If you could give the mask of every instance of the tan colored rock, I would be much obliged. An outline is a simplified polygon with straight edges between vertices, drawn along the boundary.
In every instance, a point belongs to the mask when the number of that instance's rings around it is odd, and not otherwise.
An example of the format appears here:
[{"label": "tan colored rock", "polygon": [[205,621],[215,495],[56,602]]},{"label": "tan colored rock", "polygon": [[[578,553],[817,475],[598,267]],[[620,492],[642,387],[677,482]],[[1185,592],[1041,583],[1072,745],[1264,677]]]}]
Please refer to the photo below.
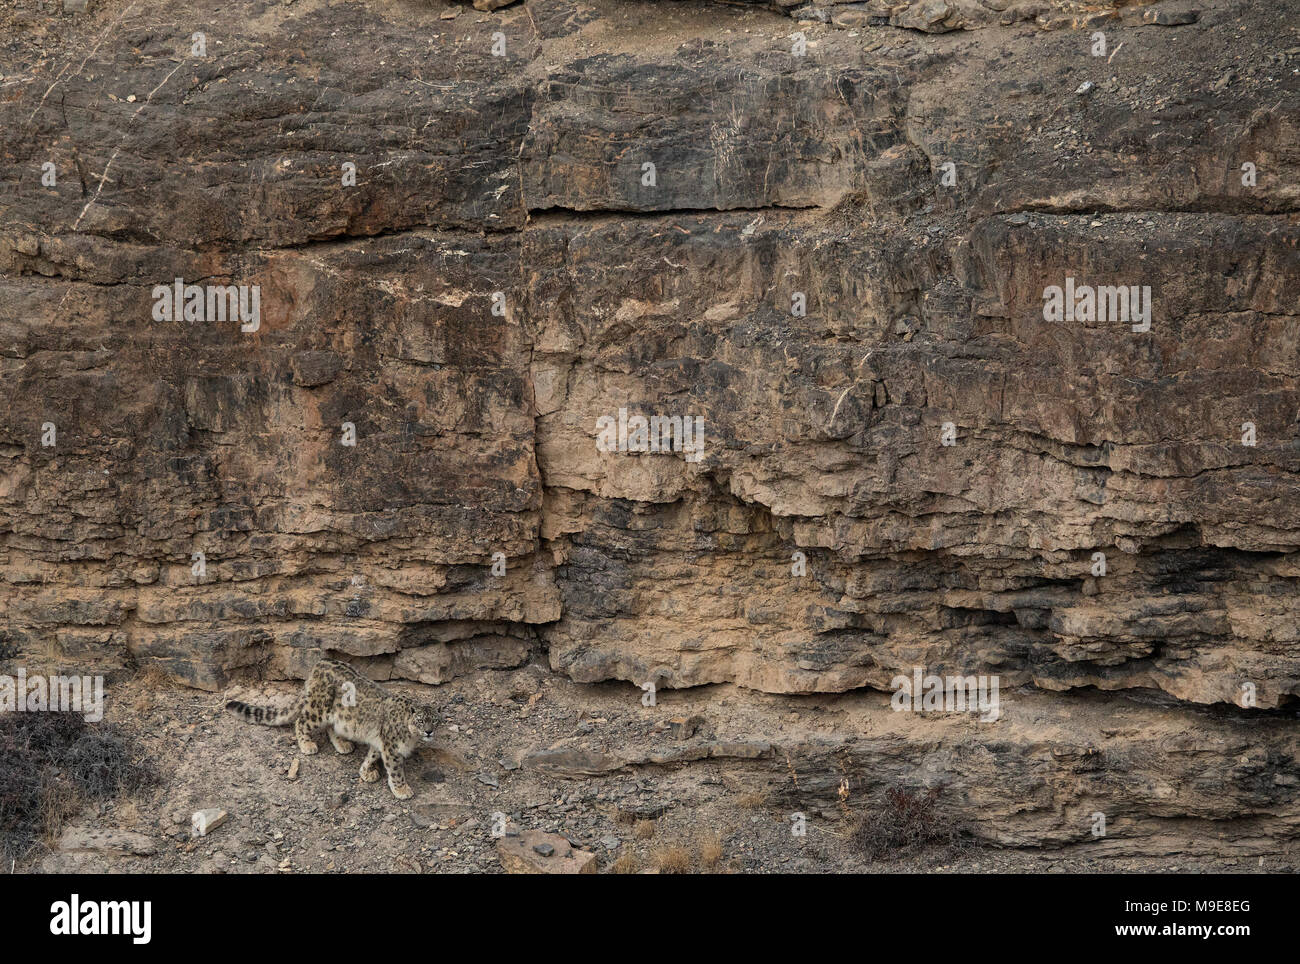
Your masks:
[{"label": "tan colored rock", "polygon": [[527,660],[530,650],[528,642],[522,639],[498,636],[484,636],[468,640],[449,643],[437,642],[422,646],[403,649],[394,659],[392,673],[394,677],[414,680],[425,683],[438,684],[460,675],[480,669],[503,669],[518,666]]},{"label": "tan colored rock", "polygon": [[[156,25],[189,16],[178,0],[158,0],[158,16],[106,23],[94,9],[9,50],[0,126],[0,598],[6,643],[106,672],[141,665],[212,692],[247,676],[299,680],[323,653],[343,653],[374,677],[431,684],[542,653],[574,682],[622,681],[634,712],[649,681],[662,690],[729,684],[773,694],[882,693],[917,666],[998,677],[1066,709],[1096,697],[1112,707],[1159,690],[1191,734],[1205,731],[1204,704],[1226,704],[1225,747],[1300,697],[1300,463],[1294,442],[1299,408],[1300,105],[1270,5],[1206,0],[1202,18],[1113,0],[882,0],[836,5],[811,57],[778,56],[768,32],[718,34],[731,5],[674,4],[670,30],[624,35],[616,0],[534,5],[490,18],[509,33],[509,57],[493,57],[483,35],[442,34],[440,57],[426,57],[435,14],[417,4],[288,5],[269,20],[253,0],[231,0],[221,57],[242,64],[239,84],[206,83],[199,61],[159,89]],[[178,278],[257,286],[263,315],[257,333],[226,321],[155,320],[152,291]],[[1151,287],[1150,330],[1120,318],[1048,321],[1043,293],[1066,282]],[[619,414],[703,419],[705,444],[698,454],[598,449],[598,420]],[[622,746],[535,759],[556,775],[610,772],[626,760]],[[1105,70],[1084,41],[1099,16],[1117,60]],[[651,751],[665,762],[711,752],[696,735]],[[1032,773],[1030,724],[1005,769]],[[1223,821],[1254,806],[1235,796],[1213,811]],[[356,157],[358,184],[342,188],[336,164]],[[314,42],[302,50],[271,41],[308,28]],[[54,75],[94,47],[94,70]],[[1206,765],[1231,778],[1228,749],[1212,750]],[[752,747],[774,735],[761,729],[725,741]],[[782,1],[761,6],[812,17],[805,3]],[[49,160],[60,174],[53,189],[35,176]],[[644,185],[640,165],[653,157],[659,181]],[[340,445],[342,423],[356,426],[358,446]]]},{"label": "tan colored rock", "polygon": [[125,830],[91,828],[83,826],[73,826],[64,830],[58,842],[58,850],[67,853],[93,853],[120,856],[148,856],[157,852],[159,845],[157,840],[141,833]]},{"label": "tan colored rock", "polygon": [[532,751],[523,756],[520,764],[552,775],[566,777],[597,776],[621,768],[625,763],[617,756],[584,747],[554,747],[548,749]]},{"label": "tan colored rock", "polygon": [[509,874],[595,874],[598,866],[595,853],[574,849],[567,839],[559,835],[533,831],[529,831],[517,836],[505,836],[498,841],[497,852],[503,866]]}]

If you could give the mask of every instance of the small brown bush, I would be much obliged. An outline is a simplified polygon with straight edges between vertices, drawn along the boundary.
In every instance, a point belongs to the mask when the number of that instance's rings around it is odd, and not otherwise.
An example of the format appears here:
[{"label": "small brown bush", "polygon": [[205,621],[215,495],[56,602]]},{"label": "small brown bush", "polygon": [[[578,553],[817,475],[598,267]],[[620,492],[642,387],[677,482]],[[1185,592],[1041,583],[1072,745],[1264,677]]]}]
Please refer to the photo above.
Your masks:
[{"label": "small brown bush", "polygon": [[865,816],[854,829],[850,841],[862,855],[872,860],[892,860],[922,849],[938,846],[957,849],[969,839],[963,829],[946,818],[939,805],[941,790],[935,787],[922,792],[893,787],[885,791],[883,805]]},{"label": "small brown bush", "polygon": [[692,867],[692,858],[689,850],[682,846],[672,845],[659,848],[651,855],[651,859],[661,874],[684,874],[689,873]]},{"label": "small brown bush", "polygon": [[146,765],[133,761],[131,744],[106,724],[89,725],[76,713],[18,712],[0,714],[0,859],[6,866],[29,855],[39,841],[53,842],[65,820],[84,803],[136,792],[154,781],[154,772]]},{"label": "small brown bush", "polygon": [[721,839],[716,836],[702,838],[699,842],[698,847],[699,858],[701,866],[706,869],[714,868],[723,857],[724,849]]},{"label": "small brown bush", "polygon": [[612,874],[636,874],[640,868],[639,862],[635,855],[630,853],[625,853],[617,858],[610,866],[608,872]]}]

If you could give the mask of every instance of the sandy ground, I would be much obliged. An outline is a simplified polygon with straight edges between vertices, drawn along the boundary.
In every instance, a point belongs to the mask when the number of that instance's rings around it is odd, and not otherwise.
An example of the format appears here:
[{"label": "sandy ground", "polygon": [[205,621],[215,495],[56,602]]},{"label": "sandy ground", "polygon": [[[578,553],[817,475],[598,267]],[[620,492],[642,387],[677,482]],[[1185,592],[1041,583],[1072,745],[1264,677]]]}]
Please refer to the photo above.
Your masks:
[{"label": "sandy ground", "polygon": [[[290,701],[298,686],[286,682],[235,686],[223,694],[202,693],[138,676],[108,683],[106,719],[134,736],[160,772],[157,785],[135,796],[88,809],[72,820],[75,826],[140,832],[158,843],[148,857],[50,851],[35,854],[25,869],[38,872],[235,873],[359,872],[446,873],[502,872],[492,826],[557,833],[598,856],[599,872],[932,872],[1281,871],[1294,869],[1289,857],[1183,859],[1094,856],[1086,845],[1051,851],[1020,851],[973,844],[959,852],[934,848],[885,862],[867,862],[849,842],[855,814],[832,807],[808,812],[806,835],[792,835],[788,815],[755,791],[755,773],[742,759],[628,766],[605,774],[565,778],[519,762],[531,749],[574,746],[615,752],[628,745],[674,746],[667,720],[702,712],[716,719],[742,706],[765,710],[770,697],[723,688],[661,693],[657,707],[642,707],[640,691],[628,685],[578,685],[536,664],[515,670],[478,673],[437,687],[391,684],[435,703],[445,718],[438,744],[407,762],[414,798],[398,802],[382,782],[366,785],[357,776],[361,753],[341,757],[322,738],[320,754],[300,758],[290,729],[252,726],[221,709],[228,696],[274,704]],[[227,811],[228,820],[205,837],[192,836],[191,814],[206,807]],[[287,775],[298,757],[297,777]]]}]

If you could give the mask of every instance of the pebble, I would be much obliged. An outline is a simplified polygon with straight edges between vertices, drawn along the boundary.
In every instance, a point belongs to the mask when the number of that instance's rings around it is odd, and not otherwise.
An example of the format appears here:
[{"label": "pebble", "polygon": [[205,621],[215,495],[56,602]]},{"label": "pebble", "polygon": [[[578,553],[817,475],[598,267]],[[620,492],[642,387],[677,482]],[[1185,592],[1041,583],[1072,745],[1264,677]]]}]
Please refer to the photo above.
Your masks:
[{"label": "pebble", "polygon": [[219,808],[205,808],[194,813],[191,819],[191,827],[195,836],[207,836],[225,823],[229,815],[226,810]]}]

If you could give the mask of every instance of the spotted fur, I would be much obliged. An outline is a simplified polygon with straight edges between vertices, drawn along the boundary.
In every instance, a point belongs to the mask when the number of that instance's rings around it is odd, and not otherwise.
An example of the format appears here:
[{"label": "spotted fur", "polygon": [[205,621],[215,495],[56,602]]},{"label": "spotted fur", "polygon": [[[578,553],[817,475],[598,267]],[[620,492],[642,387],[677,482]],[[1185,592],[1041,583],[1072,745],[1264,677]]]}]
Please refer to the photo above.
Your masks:
[{"label": "spotted fur", "polygon": [[373,782],[379,779],[379,762],[383,764],[392,794],[403,801],[413,795],[404,775],[404,761],[418,746],[432,742],[437,724],[437,714],[433,707],[387,691],[345,663],[332,659],[320,659],[313,667],[301,694],[290,707],[279,709],[252,705],[231,699],[225,708],[256,724],[278,726],[293,724],[300,751],[308,755],[319,752],[314,737],[323,728],[339,754],[353,753],[355,740],[370,748],[359,769],[362,781]]}]

